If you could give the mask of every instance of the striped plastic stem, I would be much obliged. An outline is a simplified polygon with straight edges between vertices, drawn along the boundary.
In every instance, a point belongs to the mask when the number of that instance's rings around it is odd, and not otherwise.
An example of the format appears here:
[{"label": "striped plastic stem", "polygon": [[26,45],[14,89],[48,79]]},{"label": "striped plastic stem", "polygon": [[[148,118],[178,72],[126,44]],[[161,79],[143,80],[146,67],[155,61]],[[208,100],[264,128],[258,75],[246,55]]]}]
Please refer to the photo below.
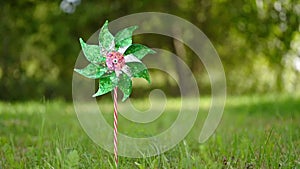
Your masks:
[{"label": "striped plastic stem", "polygon": [[117,87],[115,87],[114,90],[114,156],[116,168],[118,168],[118,138],[117,140],[118,128],[117,130],[118,126],[118,116],[117,101]]}]

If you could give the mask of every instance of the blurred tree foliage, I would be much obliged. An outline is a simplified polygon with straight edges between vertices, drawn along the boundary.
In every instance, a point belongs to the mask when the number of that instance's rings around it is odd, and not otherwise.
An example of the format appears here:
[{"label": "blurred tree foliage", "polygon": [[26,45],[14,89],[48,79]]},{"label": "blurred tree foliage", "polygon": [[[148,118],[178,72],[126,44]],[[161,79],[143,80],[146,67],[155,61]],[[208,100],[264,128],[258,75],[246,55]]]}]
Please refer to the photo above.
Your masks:
[{"label": "blurred tree foliage", "polygon": [[[62,12],[59,7],[60,1],[56,0],[20,0],[16,1],[0,1],[1,18],[0,35],[1,39],[0,58],[0,100],[14,100],[61,97],[71,99],[71,84],[73,68],[80,49],[78,38],[88,39],[103,23],[106,19],[113,20],[128,14],[147,11],[164,12],[176,15],[188,20],[200,28],[208,37],[217,49],[225,68],[229,93],[236,94],[254,92],[270,92],[274,91],[281,92],[288,91],[292,92],[299,89],[299,73],[294,67],[294,60],[300,56],[300,4],[298,0],[229,0],[146,0],[134,1],[112,0],[84,0],[77,8],[74,14],[70,15]],[[186,49],[184,60],[197,75],[201,90],[208,91],[210,85],[205,70],[200,62],[195,62],[196,57],[191,50]],[[143,36],[136,39],[149,46],[168,49],[176,53],[176,45],[171,38],[154,36],[152,42],[146,41],[148,37]],[[162,83],[169,85],[167,79]]]}]

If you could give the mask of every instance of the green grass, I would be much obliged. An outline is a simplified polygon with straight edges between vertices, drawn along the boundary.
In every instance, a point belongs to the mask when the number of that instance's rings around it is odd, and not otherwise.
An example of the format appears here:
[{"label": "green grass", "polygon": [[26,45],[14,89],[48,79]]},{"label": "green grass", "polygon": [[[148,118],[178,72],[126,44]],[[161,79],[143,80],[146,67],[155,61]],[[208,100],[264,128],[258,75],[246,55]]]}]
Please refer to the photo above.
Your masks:
[{"label": "green grass", "polygon": [[[222,121],[214,135],[205,144],[198,144],[196,139],[206,114],[201,113],[194,128],[184,141],[179,144],[173,149],[158,156],[136,159],[120,157],[120,168],[134,169],[155,168],[159,169],[164,168],[275,168],[300,168],[300,98],[284,95],[270,95],[266,96],[250,96],[228,97],[226,106]],[[0,169],[15,168],[113,168],[113,156],[93,143],[81,128],[71,103],[67,103],[60,101],[43,101],[39,102],[11,103],[0,103]],[[168,110],[165,115],[150,126],[152,134],[156,134],[171,124],[177,113]],[[120,118],[120,132],[133,135],[134,125],[126,125],[126,119]],[[206,112],[209,105],[209,98],[201,98],[201,112]],[[106,113],[105,117],[110,124],[112,120],[112,113]],[[111,102],[105,101],[103,107],[112,108]],[[139,127],[141,133],[146,133],[148,126],[144,129]],[[137,101],[137,106],[143,108],[144,104]],[[172,104],[177,105],[178,100],[172,99]],[[157,127],[158,124],[163,126]]]}]

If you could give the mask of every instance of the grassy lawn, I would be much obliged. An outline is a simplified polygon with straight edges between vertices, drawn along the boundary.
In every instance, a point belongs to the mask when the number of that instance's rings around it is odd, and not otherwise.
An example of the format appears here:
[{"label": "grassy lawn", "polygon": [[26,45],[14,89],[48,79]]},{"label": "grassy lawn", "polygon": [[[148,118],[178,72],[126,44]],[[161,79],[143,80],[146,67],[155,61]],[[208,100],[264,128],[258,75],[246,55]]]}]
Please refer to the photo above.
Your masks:
[{"label": "grassy lawn", "polygon": [[[199,115],[195,127],[184,141],[171,150],[158,156],[153,157],[136,159],[120,157],[120,168],[136,169],[151,168],[236,168],[300,168],[300,97],[294,97],[286,95],[270,95],[266,96],[250,96],[228,97],[222,121],[215,134],[204,144],[199,144],[196,140],[197,134],[206,114]],[[14,103],[0,103],[0,169],[15,168],[113,168],[113,156],[92,142],[81,128],[77,118],[72,104],[61,101],[39,101],[34,102]],[[165,116],[162,121],[167,126],[171,124],[177,113],[167,112],[171,116]],[[120,131],[127,134],[134,133],[133,129],[126,128],[122,118],[120,118]],[[209,98],[202,98],[201,111],[205,112],[208,108]],[[107,113],[105,116],[110,124],[112,119],[112,113]],[[111,102],[105,102],[105,106],[113,108]],[[174,106],[179,100],[173,99]]]}]

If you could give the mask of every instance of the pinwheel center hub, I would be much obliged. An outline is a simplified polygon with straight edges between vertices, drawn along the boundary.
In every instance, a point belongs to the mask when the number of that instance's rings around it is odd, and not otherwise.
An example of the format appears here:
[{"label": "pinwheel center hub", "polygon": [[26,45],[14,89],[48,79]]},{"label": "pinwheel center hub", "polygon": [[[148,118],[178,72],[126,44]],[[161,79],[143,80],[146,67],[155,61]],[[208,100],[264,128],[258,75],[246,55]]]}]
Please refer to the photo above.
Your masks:
[{"label": "pinwheel center hub", "polygon": [[125,61],[124,57],[121,53],[117,52],[111,52],[107,54],[106,59],[106,63],[107,67],[111,70],[121,70],[124,65],[125,65]]}]

